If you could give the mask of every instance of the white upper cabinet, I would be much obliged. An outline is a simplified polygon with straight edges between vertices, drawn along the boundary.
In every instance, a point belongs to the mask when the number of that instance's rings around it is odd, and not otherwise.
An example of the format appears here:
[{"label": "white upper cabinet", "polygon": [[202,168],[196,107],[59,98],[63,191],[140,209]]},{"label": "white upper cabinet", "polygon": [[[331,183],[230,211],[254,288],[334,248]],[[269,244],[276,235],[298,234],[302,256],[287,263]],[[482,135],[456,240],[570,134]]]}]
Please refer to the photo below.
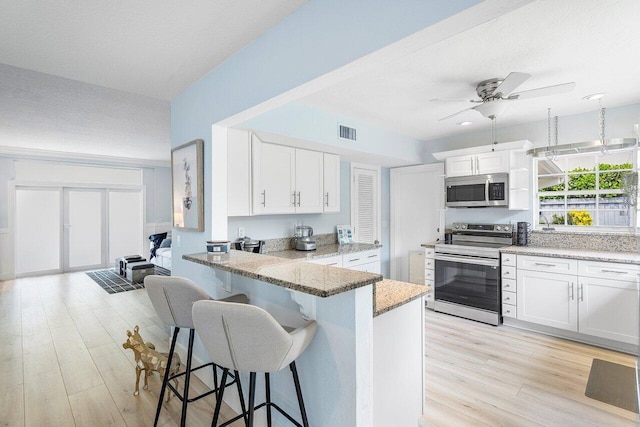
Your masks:
[{"label": "white upper cabinet", "polygon": [[251,215],[251,159],[251,144],[249,132],[230,128],[229,127],[227,137],[227,204],[227,216],[247,216]]},{"label": "white upper cabinet", "polygon": [[323,175],[324,185],[323,183],[324,197],[323,204],[324,208],[324,212],[340,212],[340,156],[335,154],[324,153],[324,171]]},{"label": "white upper cabinet", "polygon": [[275,144],[263,143],[254,135],[252,141],[253,213],[258,214],[283,214],[296,212],[295,176],[296,165],[294,148]]},{"label": "white upper cabinet", "polygon": [[498,151],[458,156],[448,157],[445,160],[446,177],[450,177],[497,173],[509,173],[509,151],[504,150]]},{"label": "white upper cabinet", "polygon": [[[339,211],[339,189],[340,185],[339,156],[320,152],[264,142],[259,139],[256,135],[252,135],[251,144],[251,152],[252,214],[256,215],[271,214],[316,213]],[[230,164],[230,169],[235,168]],[[234,174],[230,171],[230,177]]]},{"label": "white upper cabinet", "polygon": [[299,149],[295,149],[295,181],[296,203],[295,209],[296,213],[318,213],[323,212],[323,203],[324,199],[323,188],[323,153],[319,152]]}]

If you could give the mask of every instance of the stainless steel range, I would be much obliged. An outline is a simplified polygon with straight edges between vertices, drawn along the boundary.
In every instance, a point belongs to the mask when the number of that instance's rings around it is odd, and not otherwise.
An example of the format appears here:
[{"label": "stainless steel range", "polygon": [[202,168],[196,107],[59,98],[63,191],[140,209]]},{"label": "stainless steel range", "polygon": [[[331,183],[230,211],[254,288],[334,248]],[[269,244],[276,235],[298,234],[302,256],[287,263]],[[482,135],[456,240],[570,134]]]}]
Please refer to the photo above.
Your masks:
[{"label": "stainless steel range", "polygon": [[513,228],[512,224],[480,224],[454,223],[452,229],[452,238],[450,242],[435,244],[435,310],[442,312],[498,326],[501,322],[500,261],[499,248],[511,245]]}]

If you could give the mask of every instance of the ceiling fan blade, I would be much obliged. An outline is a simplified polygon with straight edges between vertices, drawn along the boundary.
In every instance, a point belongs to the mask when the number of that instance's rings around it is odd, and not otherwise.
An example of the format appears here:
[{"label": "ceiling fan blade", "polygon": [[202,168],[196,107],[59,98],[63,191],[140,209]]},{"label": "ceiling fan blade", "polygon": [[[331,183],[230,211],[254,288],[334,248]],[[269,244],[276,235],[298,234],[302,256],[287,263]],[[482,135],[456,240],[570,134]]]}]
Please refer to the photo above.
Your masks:
[{"label": "ceiling fan blade", "polygon": [[562,84],[538,88],[517,93],[511,95],[512,99],[517,99],[519,100],[553,95],[571,92],[575,87],[575,82],[571,82]]},{"label": "ceiling fan blade", "polygon": [[437,121],[441,121],[449,119],[462,113],[467,111],[476,109],[476,107],[471,107],[457,112],[448,116],[442,118]]},{"label": "ceiling fan blade", "polygon": [[501,93],[503,98],[507,97],[519,86],[531,77],[531,75],[526,73],[515,72],[511,72],[494,91],[494,95],[495,94]]},{"label": "ceiling fan blade", "polygon": [[480,100],[476,100],[458,99],[430,99],[429,102],[467,102],[478,103],[482,103],[482,101]]}]

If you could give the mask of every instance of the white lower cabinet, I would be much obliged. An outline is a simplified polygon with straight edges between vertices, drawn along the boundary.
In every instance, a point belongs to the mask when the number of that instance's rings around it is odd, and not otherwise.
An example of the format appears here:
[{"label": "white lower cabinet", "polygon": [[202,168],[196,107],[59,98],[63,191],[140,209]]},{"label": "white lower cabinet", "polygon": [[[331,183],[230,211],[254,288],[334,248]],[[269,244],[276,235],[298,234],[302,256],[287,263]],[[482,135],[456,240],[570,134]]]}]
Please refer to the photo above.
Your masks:
[{"label": "white lower cabinet", "polygon": [[[505,298],[517,297],[516,319],[606,339],[632,344],[637,344],[640,337],[640,289],[638,283],[640,266],[627,264],[517,255],[517,265],[516,296],[506,292],[503,278],[503,311],[505,306]],[[570,274],[557,273],[562,271]],[[506,284],[512,286],[511,281]]]},{"label": "white lower cabinet", "polygon": [[344,268],[377,274],[381,274],[381,263],[380,258],[381,256],[380,249],[367,250],[369,251],[355,252],[341,255],[337,255],[329,257],[313,259],[309,260],[308,262],[324,265]]},{"label": "white lower cabinet", "polygon": [[317,264],[329,266],[342,267],[342,257],[341,255],[338,255],[334,256],[314,259],[309,260],[309,262]]},{"label": "white lower cabinet", "polygon": [[578,331],[578,307],[575,299],[577,276],[545,272],[518,269],[517,276],[517,318],[521,320],[562,329],[574,331]]}]

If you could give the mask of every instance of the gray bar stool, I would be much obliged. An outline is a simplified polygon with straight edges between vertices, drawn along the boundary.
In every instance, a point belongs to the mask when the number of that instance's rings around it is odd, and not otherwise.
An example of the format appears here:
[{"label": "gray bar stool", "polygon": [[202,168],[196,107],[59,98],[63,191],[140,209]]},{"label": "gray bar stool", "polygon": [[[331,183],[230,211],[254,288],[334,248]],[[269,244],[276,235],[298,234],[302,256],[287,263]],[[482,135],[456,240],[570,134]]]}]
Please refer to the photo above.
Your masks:
[{"label": "gray bar stool", "polygon": [[[195,330],[192,318],[192,306],[196,301],[211,300],[210,296],[193,282],[187,278],[153,275],[144,278],[144,284],[155,311],[162,322],[174,328],[173,336],[168,357],[166,372],[159,397],[154,423],[155,427],[158,422],[166,387],[170,388],[182,402],[181,426],[184,427],[186,422],[187,404],[218,391],[217,370],[216,364],[208,363],[192,369],[191,365]],[[191,372],[209,366],[213,366],[214,388],[209,391],[190,399],[188,395]],[[189,328],[189,335],[188,352],[185,371],[169,377],[173,355],[178,335],[181,328]],[[239,303],[239,305],[248,303],[248,298],[243,293],[219,300]],[[182,394],[168,381],[173,379],[185,375],[185,382]],[[221,389],[234,383],[226,384],[226,376],[221,383]],[[237,381],[238,390],[241,390],[239,381]]]},{"label": "gray bar stool", "polygon": [[[208,301],[199,301],[193,304],[193,319],[196,330],[213,363],[223,368],[222,383],[226,381],[229,371],[248,371],[250,375],[249,402],[247,412],[244,408],[244,397],[240,391],[240,397],[243,413],[224,423],[220,427],[227,425],[243,417],[247,426],[253,426],[254,411],[266,406],[268,426],[271,426],[271,407],[275,408],[297,427],[309,427],[295,361],[306,349],[314,337],[318,324],[312,320],[303,327],[288,332],[267,312],[259,307],[243,304]],[[269,373],[280,371],[289,365],[292,374],[303,424],[300,424],[270,399],[270,390]],[[255,406],[256,372],[265,373],[266,402]],[[224,390],[223,387],[218,394],[212,425],[217,426]]]}]

